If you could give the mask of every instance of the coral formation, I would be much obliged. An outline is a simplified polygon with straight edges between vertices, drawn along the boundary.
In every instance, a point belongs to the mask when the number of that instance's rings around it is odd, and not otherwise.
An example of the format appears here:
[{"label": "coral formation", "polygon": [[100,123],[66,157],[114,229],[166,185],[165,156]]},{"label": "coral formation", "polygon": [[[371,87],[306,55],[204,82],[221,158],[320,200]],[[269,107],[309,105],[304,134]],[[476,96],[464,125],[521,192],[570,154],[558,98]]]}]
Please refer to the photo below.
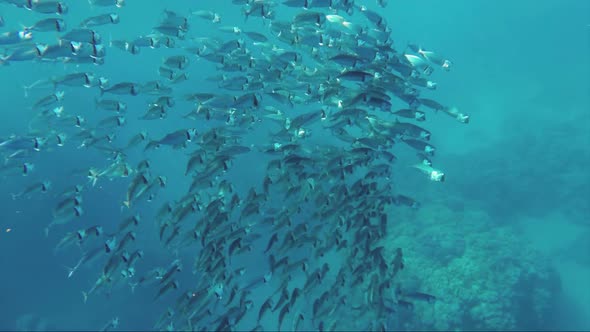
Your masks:
[{"label": "coral formation", "polygon": [[465,330],[474,329],[496,330],[519,329],[536,329],[543,328],[547,314],[551,309],[551,299],[559,290],[559,279],[546,258],[519,240],[513,229],[506,225],[498,226],[484,211],[475,209],[452,210],[443,202],[435,202],[416,210],[397,208],[393,212],[398,218],[387,239],[382,242],[386,249],[386,256],[393,257],[395,248],[404,247],[405,268],[399,280],[402,289],[425,292],[436,296],[437,300],[433,303],[414,301],[414,308],[410,314],[400,315],[399,327],[406,329]]}]

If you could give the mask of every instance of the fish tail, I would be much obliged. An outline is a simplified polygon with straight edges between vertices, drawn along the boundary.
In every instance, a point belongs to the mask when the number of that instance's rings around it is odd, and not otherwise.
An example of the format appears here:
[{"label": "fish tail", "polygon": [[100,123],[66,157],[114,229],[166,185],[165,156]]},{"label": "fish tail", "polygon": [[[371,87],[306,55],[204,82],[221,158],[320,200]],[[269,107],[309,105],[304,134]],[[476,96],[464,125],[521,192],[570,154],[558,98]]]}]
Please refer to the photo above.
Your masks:
[{"label": "fish tail", "polygon": [[65,265],[62,266],[68,271],[68,278],[70,278],[72,276],[76,269],[74,268],[69,267]]},{"label": "fish tail", "polygon": [[88,178],[89,178],[89,182],[93,182],[92,183],[93,188],[95,186],[99,176],[99,174],[96,170],[92,169],[88,171],[90,172],[89,173]]},{"label": "fish tail", "polygon": [[22,86],[24,91],[24,97],[27,98],[28,98],[30,89],[34,86],[35,83],[32,84],[34,85],[28,86],[24,85]]},{"label": "fish tail", "polygon": [[88,297],[89,294],[87,292],[83,291],[82,290],[83,300],[84,304],[86,304]]},{"label": "fish tail", "polygon": [[128,209],[130,208],[131,204],[131,203],[130,199],[128,199],[122,202],[121,210],[122,209],[125,207]]}]

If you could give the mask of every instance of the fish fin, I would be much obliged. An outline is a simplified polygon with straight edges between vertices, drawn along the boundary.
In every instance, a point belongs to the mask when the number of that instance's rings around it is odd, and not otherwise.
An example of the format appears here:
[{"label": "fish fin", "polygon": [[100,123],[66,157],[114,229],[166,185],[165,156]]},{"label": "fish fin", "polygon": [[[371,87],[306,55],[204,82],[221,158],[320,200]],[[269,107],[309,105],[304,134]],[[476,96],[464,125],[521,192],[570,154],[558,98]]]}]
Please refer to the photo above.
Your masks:
[{"label": "fish fin", "polygon": [[97,181],[100,174],[94,169],[90,169],[89,172],[88,179],[89,177],[89,182],[93,182],[92,183],[93,188],[95,186]]},{"label": "fish fin", "polygon": [[30,89],[31,89],[34,84],[33,82],[33,85],[29,86],[24,85],[22,86],[24,91],[24,97],[27,98],[28,98]]},{"label": "fish fin", "polygon": [[67,278],[70,278],[76,270],[76,268],[72,268],[68,266],[64,265],[61,265],[68,271],[68,275]]}]

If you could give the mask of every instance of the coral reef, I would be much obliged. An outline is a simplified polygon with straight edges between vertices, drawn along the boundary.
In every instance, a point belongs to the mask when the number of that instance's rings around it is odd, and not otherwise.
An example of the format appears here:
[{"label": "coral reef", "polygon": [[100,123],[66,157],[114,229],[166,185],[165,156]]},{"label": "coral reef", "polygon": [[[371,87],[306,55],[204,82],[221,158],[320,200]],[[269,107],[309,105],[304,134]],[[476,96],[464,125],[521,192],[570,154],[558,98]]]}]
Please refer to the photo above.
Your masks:
[{"label": "coral reef", "polygon": [[392,213],[397,216],[396,227],[392,227],[389,236],[383,243],[386,248],[386,256],[393,257],[395,248],[404,247],[405,269],[399,279],[401,288],[435,295],[438,299],[433,303],[414,301],[414,308],[411,314],[400,315],[399,327],[406,329],[465,330],[477,329],[494,330],[521,329],[539,329],[544,327],[552,305],[551,298],[559,291],[560,281],[555,271],[551,268],[547,259],[518,239],[513,229],[506,225],[498,226],[484,211],[466,208],[462,211],[451,210],[444,201],[438,201],[416,210],[397,208]]}]

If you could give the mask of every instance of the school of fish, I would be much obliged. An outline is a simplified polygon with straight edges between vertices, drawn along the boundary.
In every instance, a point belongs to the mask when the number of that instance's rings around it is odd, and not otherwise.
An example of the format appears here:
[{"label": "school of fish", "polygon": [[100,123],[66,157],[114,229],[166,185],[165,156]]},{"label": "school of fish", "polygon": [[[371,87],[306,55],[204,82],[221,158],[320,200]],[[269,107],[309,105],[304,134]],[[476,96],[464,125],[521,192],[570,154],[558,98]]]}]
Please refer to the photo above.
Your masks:
[{"label": "school of fish", "polygon": [[[331,0],[226,0],[227,4],[244,17],[244,26],[257,22],[258,30],[229,24],[213,7],[183,12],[166,10],[159,17],[145,18],[145,34],[132,38],[120,38],[114,26],[124,19],[127,0],[90,0],[87,5],[94,13],[80,22],[69,19],[69,1],[31,0],[0,0],[0,7],[17,6],[24,14],[42,14],[45,18],[16,30],[8,29],[12,17],[0,15],[0,65],[11,66],[32,62],[66,66],[62,77],[35,77],[24,91],[35,114],[28,133],[0,137],[1,177],[26,176],[30,184],[11,196],[16,200],[40,196],[56,201],[43,229],[46,235],[56,237],[55,252],[78,251],[81,258],[67,272],[68,279],[82,266],[96,272],[82,293],[81,302],[125,288],[148,293],[162,304],[162,315],[153,320],[154,330],[253,330],[351,330],[380,331],[397,328],[395,314],[401,310],[411,310],[415,301],[435,302],[438,295],[407,288],[396,280],[404,267],[403,248],[397,248],[393,257],[384,256],[383,238],[395,224],[393,205],[419,209],[420,203],[397,189],[391,178],[396,168],[411,168],[433,182],[445,182],[445,172],[434,165],[435,146],[431,142],[431,132],[423,126],[432,114],[446,114],[461,123],[469,123],[469,115],[421,95],[437,89],[430,75],[435,70],[452,70],[452,61],[415,43],[396,49],[388,22],[375,8],[387,6],[387,1]],[[121,217],[116,225],[107,222],[81,228],[86,194],[97,190],[104,181],[123,181],[128,189],[120,194]],[[104,165],[72,166],[72,184],[57,183],[55,179],[35,179],[38,154],[69,148],[81,157],[92,150],[104,156]],[[169,55],[151,69],[154,80],[134,80],[134,72],[127,73],[128,81],[113,81],[101,68],[104,63],[126,57],[140,59],[151,51],[165,48]],[[147,266],[140,236],[150,231],[174,258],[165,266]],[[186,188],[168,184],[170,176],[155,166],[172,162],[183,163]],[[67,109],[63,101],[74,97],[79,89],[90,89],[96,93],[86,109]],[[231,177],[232,171],[253,168],[263,175],[245,190]],[[170,121],[186,124],[163,135],[153,135],[150,130]],[[188,74],[190,66],[206,67],[218,73],[208,78]],[[35,42],[38,35],[58,33],[55,43]],[[395,149],[412,151],[416,159],[396,158]],[[124,316],[113,318],[103,329],[115,329]],[[209,25],[210,31],[192,31],[195,22]],[[142,110],[129,104],[138,97],[146,102]],[[170,159],[154,158],[153,153],[167,151]],[[124,136],[128,127],[147,129]],[[164,190],[175,199],[162,199]],[[247,157],[256,162],[239,163]]]}]

